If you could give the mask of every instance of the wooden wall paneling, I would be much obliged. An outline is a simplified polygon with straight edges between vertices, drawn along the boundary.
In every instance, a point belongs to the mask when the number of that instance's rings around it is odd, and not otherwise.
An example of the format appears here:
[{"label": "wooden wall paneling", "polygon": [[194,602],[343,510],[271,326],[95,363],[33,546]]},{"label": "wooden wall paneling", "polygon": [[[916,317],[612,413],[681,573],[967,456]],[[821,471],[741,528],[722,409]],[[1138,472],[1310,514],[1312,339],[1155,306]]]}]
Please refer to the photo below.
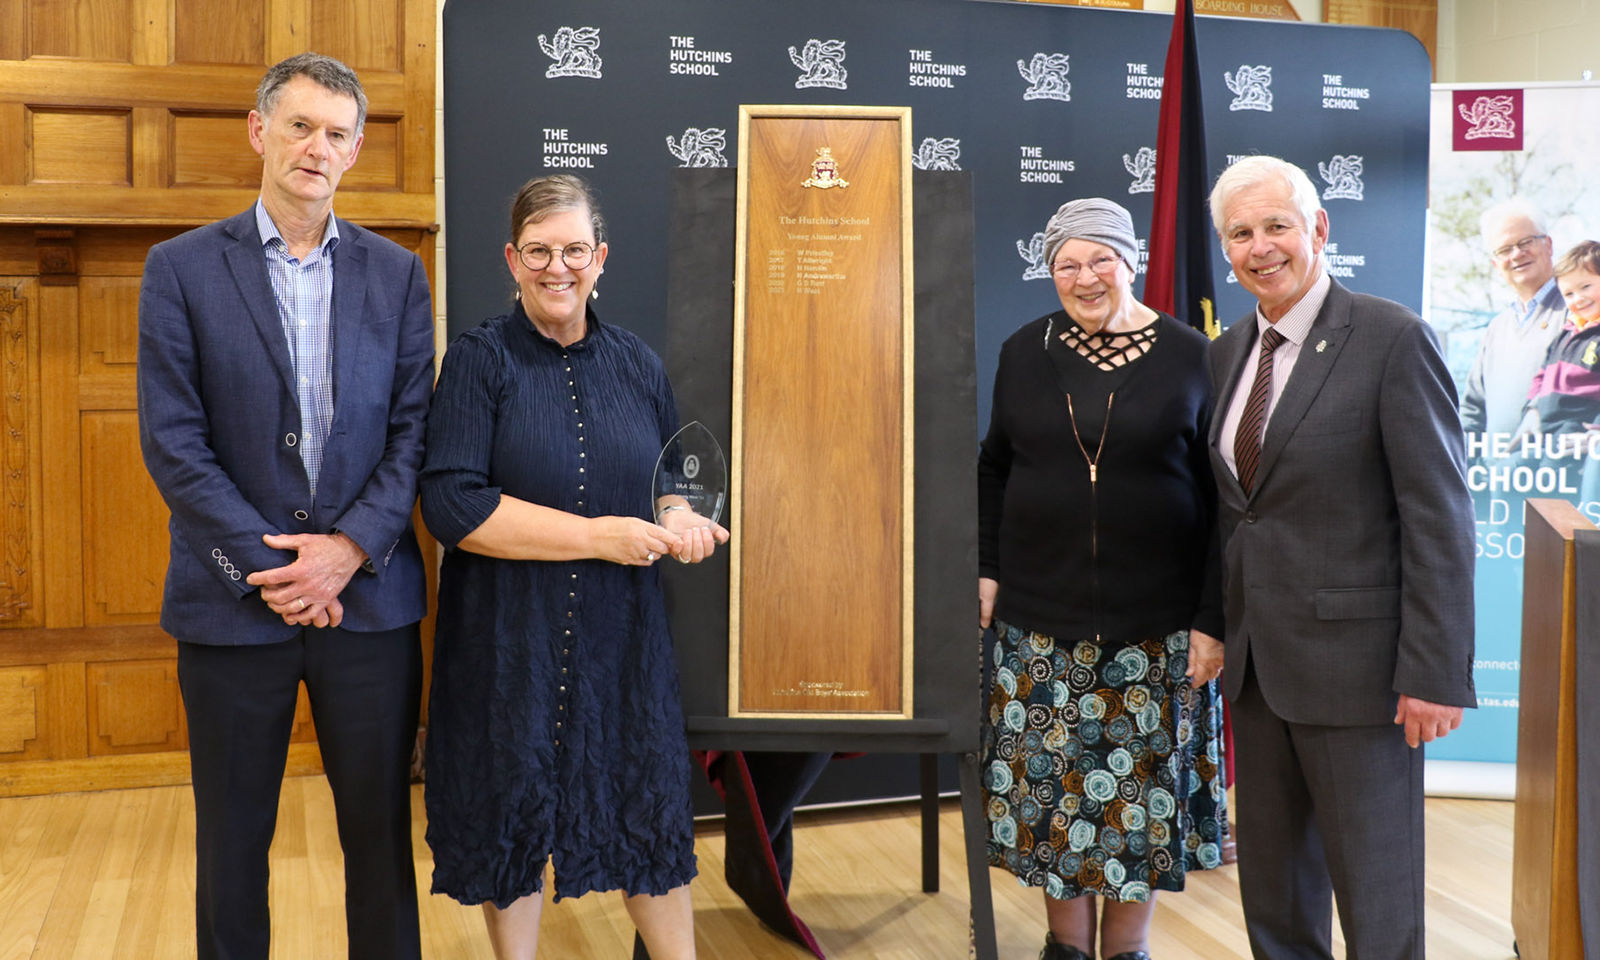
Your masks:
[{"label": "wooden wall paneling", "polygon": [[[75,244],[79,252],[80,270],[84,277],[121,277],[132,281],[136,290],[150,246],[181,233],[185,227],[133,227],[126,226],[113,229],[93,229],[76,231]],[[136,316],[130,314],[126,321],[136,327]],[[136,308],[136,300],[130,305]]]},{"label": "wooden wall paneling", "polygon": [[29,277],[0,278],[0,628],[35,627],[44,624],[37,564],[42,551],[42,519],[39,453],[38,354],[37,283]]},{"label": "wooden wall paneling", "polygon": [[0,277],[7,277],[6,283],[29,282],[36,270],[37,258],[35,234],[33,230],[10,226],[0,225]]},{"label": "wooden wall paneling", "polygon": [[29,0],[29,56],[124,62],[130,61],[132,52],[133,14],[129,0],[76,0],[66,3],[55,0]]},{"label": "wooden wall paneling", "polygon": [[131,185],[142,188],[157,188],[169,186],[167,174],[168,125],[169,111],[159,107],[134,107],[131,112],[132,136]]},{"label": "wooden wall paneling", "polygon": [[[177,68],[151,65],[53,60],[32,60],[21,63],[0,60],[0,99],[36,105],[126,107],[132,105],[152,105],[197,109],[212,108],[247,109],[254,101],[254,93],[263,72],[262,68],[221,65],[194,65]],[[399,89],[398,75],[387,86]]]},{"label": "wooden wall paneling", "polygon": [[26,109],[21,102],[0,102],[0,184],[22,184],[26,177]]},{"label": "wooden wall paneling", "polygon": [[97,111],[47,108],[29,108],[26,128],[27,162],[27,181],[31,183],[51,183],[131,185],[131,112],[126,110]]},{"label": "wooden wall paneling", "polygon": [[126,274],[138,269],[138,265],[107,261],[117,254],[113,248],[98,246],[82,251],[82,277],[79,287],[80,327],[78,360],[82,491],[84,622],[88,625],[155,622],[158,618],[167,563],[167,509],[143,465],[136,416],[137,315],[140,279],[137,275],[92,275],[118,266]]},{"label": "wooden wall paneling", "polygon": [[164,67],[172,61],[172,13],[169,0],[130,0],[130,11],[133,23],[131,59],[134,64]]},{"label": "wooden wall paneling", "polygon": [[84,623],[91,626],[151,622],[159,619],[167,561],[167,508],[142,465],[135,410],[129,409],[117,411],[85,411],[82,420],[83,526],[83,587],[85,599]]},{"label": "wooden wall paneling", "polygon": [[404,5],[404,28],[401,35],[403,59],[404,110],[402,141],[403,189],[408,192],[433,194],[435,188],[434,153],[435,149],[436,99],[438,87],[436,40],[438,9],[433,4],[413,1]]},{"label": "wooden wall paneling", "polygon": [[20,628],[0,633],[0,666],[22,666],[45,662],[76,663],[110,660],[156,660],[176,657],[176,641],[155,623],[132,626],[112,626],[69,628]]},{"label": "wooden wall paneling", "polygon": [[88,707],[90,736],[89,753],[94,756],[179,750],[186,749],[186,735],[179,691],[176,658],[169,660],[92,663],[87,665]]},{"label": "wooden wall paneling", "polygon": [[[258,189],[195,187],[172,189],[53,184],[16,187],[0,184],[0,224],[38,224],[45,223],[194,226],[235,215],[255,203]],[[432,194],[387,191],[341,190],[337,205],[337,215],[367,227],[403,227],[432,222],[436,201]]]},{"label": "wooden wall paneling", "polygon": [[264,0],[173,0],[173,62],[177,64],[206,63],[249,65],[262,68],[266,67],[266,32],[267,12]]},{"label": "wooden wall paneling", "polygon": [[[0,322],[0,583],[23,584],[8,572],[25,546],[32,621],[0,625],[0,691],[23,670],[35,706],[26,737],[12,707],[21,694],[0,705],[0,748],[23,738],[27,753],[0,750],[0,795],[181,782],[187,778],[186,733],[172,673],[174,644],[156,625],[165,557],[165,509],[144,471],[137,443],[133,366],[137,284],[149,246],[181,230],[245,210],[259,191],[260,160],[249,147],[243,122],[265,65],[310,48],[342,57],[360,72],[372,105],[363,160],[346,180],[338,211],[416,251],[434,273],[435,0],[0,0],[0,278],[24,277],[30,335],[10,340]],[[287,767],[292,774],[321,770],[314,725],[302,693]],[[5,378],[6,351],[24,351],[29,385],[19,393]],[[11,463],[24,456],[31,486],[20,486]],[[3,429],[19,417],[35,418],[25,431]]]},{"label": "wooden wall paneling", "polygon": [[403,34],[401,28],[403,17],[401,0],[310,0],[310,48],[340,59],[358,72],[373,71],[400,72],[404,66],[400,51]]},{"label": "wooden wall paneling", "polygon": [[[82,376],[109,375],[125,379],[128,387],[132,388],[137,360],[138,334],[137,316],[141,279],[140,274],[104,276],[91,274],[92,266],[87,259],[88,251],[84,251],[80,296],[79,372]],[[126,409],[132,410],[133,392],[126,394],[129,404]]]},{"label": "wooden wall paneling", "polygon": [[28,56],[27,50],[29,33],[28,22],[28,4],[19,0],[0,0],[0,60],[22,60]]},{"label": "wooden wall paneling", "polygon": [[0,762],[42,759],[48,755],[49,729],[48,672],[41,664],[19,667],[0,668]]},{"label": "wooden wall paneling", "polygon": [[355,164],[346,173],[341,180],[340,190],[399,190],[402,186],[402,161],[403,145],[400,139],[400,118],[374,117],[369,113],[364,129],[363,142]]},{"label": "wooden wall paneling", "polygon": [[194,186],[228,187],[259,190],[263,160],[254,151],[247,138],[248,110],[224,112],[169,112],[169,141],[170,172],[164,185],[189,187]]},{"label": "wooden wall paneling", "polygon": [[[273,64],[287,57],[309,49],[318,49],[311,43],[310,30],[311,5],[309,0],[269,0],[267,11],[267,48],[265,60],[266,64]],[[372,90],[368,89],[368,96],[372,96]]]},{"label": "wooden wall paneling", "polygon": [[49,754],[52,760],[82,759],[87,756],[88,739],[85,664],[73,659],[47,664],[48,698],[46,712],[49,719]]},{"label": "wooden wall paneling", "polygon": [[1438,0],[1324,0],[1324,22],[1332,24],[1361,25],[1396,28],[1409,32],[1421,42],[1432,64],[1437,62],[1437,36]]},{"label": "wooden wall paneling", "polygon": [[43,533],[50,548],[41,555],[45,627],[77,627],[83,625],[81,478],[78,389],[79,288],[74,284],[43,286],[39,290],[41,441],[41,457],[44,488],[53,492],[43,503]]}]

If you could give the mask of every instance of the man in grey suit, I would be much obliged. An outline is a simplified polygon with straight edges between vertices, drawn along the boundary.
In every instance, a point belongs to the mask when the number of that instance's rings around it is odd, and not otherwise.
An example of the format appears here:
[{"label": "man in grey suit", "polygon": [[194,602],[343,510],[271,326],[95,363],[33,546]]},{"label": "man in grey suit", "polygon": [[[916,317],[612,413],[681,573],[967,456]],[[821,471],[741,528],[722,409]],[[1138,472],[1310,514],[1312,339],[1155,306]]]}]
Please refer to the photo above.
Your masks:
[{"label": "man in grey suit", "polygon": [[344,856],[349,957],[401,960],[420,956],[409,803],[409,759],[415,736],[421,673],[418,622],[425,612],[424,570],[411,522],[433,373],[433,326],[426,274],[417,256],[331,213],[335,189],[360,150],[366,99],[353,71],[332,58],[303,53],[268,70],[248,119],[249,141],[264,160],[260,199],[251,209],[153,246],[146,262],[139,306],[138,411],[144,460],[171,512],[170,552],[160,625],[178,640],[178,669],[190,740],[197,854],[196,923],[199,960],[266,960],[270,938],[267,861],[300,683],[308,690]]},{"label": "man in grey suit", "polygon": [[1400,304],[1348,291],[1330,278],[1320,258],[1330,227],[1313,185],[1299,168],[1273,157],[1241,159],[1220,176],[1210,198],[1213,220],[1238,281],[1258,299],[1258,311],[1231,326],[1213,345],[1210,362],[1219,408],[1211,429],[1211,459],[1218,482],[1225,593],[1225,692],[1232,703],[1240,813],[1238,845],[1241,892],[1252,950],[1257,960],[1331,960],[1331,900],[1336,899],[1349,960],[1420,960],[1424,956],[1422,754],[1417,745],[1448,734],[1475,703],[1472,677],[1474,525],[1453,385],[1431,329]]}]

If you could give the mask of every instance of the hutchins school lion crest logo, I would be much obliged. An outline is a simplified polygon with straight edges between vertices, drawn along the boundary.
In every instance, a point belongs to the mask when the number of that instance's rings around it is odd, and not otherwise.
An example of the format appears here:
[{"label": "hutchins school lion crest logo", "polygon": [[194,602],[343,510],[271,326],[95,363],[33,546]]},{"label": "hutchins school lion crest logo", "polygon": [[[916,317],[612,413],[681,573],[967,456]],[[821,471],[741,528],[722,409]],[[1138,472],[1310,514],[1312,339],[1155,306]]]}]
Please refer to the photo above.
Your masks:
[{"label": "hutchins school lion crest logo", "polygon": [[846,55],[845,41],[834,39],[824,41],[814,38],[808,40],[802,51],[791,45],[788,49],[790,59],[803,74],[795,81],[795,88],[823,87],[842,90],[847,89],[847,69],[842,65]]},{"label": "hutchins school lion crest logo", "polygon": [[549,39],[543,34],[537,35],[541,50],[556,62],[547,67],[545,74],[546,78],[575,77],[601,78],[602,59],[597,53],[600,40],[599,29],[595,27],[574,27],[564,26],[555,32],[554,39]]},{"label": "hutchins school lion crest logo", "polygon": [[1155,182],[1157,151],[1153,148],[1146,146],[1139,149],[1131,158],[1127,153],[1123,155],[1124,167],[1134,179],[1128,188],[1128,194],[1153,193],[1155,189]]},{"label": "hutchins school lion crest logo", "polygon": [[1016,240],[1017,253],[1028,265],[1021,276],[1023,280],[1044,279],[1050,277],[1050,267],[1045,261],[1045,233],[1036,231],[1029,241]]},{"label": "hutchins school lion crest logo", "polygon": [[1224,71],[1225,84],[1235,97],[1229,106],[1230,111],[1251,110],[1271,112],[1273,97],[1270,87],[1272,80],[1272,67],[1268,65],[1251,66],[1242,64],[1236,73]]},{"label": "hutchins school lion crest logo", "polygon": [[943,171],[960,171],[960,139],[948,137],[937,139],[928,136],[920,143],[911,161],[913,166],[920,170]]},{"label": "hutchins school lion crest logo", "polygon": [[665,138],[670,153],[680,161],[678,166],[686,168],[727,167],[729,162],[723,153],[726,147],[726,132],[724,128],[708,127],[704,129],[690,127],[685,129],[679,140],[670,135]]},{"label": "hutchins school lion crest logo", "polygon": [[1036,52],[1029,62],[1017,61],[1018,73],[1031,84],[1023,93],[1024,100],[1049,99],[1070,102],[1070,83],[1067,78],[1069,70],[1069,54]]},{"label": "hutchins school lion crest logo", "polygon": [[1516,138],[1516,123],[1513,115],[1514,102],[1511,96],[1478,96],[1469,108],[1464,104],[1458,106],[1458,112],[1463,119],[1472,125],[1463,135],[1466,140],[1485,138],[1507,139]]},{"label": "hutchins school lion crest logo", "polygon": [[1318,170],[1321,177],[1329,185],[1321,194],[1323,199],[1343,199],[1359,201],[1363,200],[1364,185],[1361,178],[1364,164],[1363,157],[1359,155],[1334,155],[1328,163],[1318,162]]}]

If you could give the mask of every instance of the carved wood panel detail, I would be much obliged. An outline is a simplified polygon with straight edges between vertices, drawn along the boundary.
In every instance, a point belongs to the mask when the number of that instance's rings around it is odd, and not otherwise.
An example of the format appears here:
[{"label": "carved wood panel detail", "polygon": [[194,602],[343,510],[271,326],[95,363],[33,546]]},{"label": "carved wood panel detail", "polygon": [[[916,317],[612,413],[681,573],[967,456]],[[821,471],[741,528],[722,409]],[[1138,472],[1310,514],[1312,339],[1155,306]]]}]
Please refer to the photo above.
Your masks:
[{"label": "carved wood panel detail", "polygon": [[87,667],[90,744],[88,753],[92,756],[185,749],[187,745],[178,683],[176,658],[170,660],[91,663]]},{"label": "carved wood panel detail", "polygon": [[37,530],[37,506],[33,498],[35,459],[30,453],[30,437],[37,436],[36,421],[30,408],[33,396],[30,384],[33,374],[30,340],[31,298],[24,293],[30,282],[0,280],[0,518],[0,625],[11,627],[36,626],[40,624],[31,556]]}]

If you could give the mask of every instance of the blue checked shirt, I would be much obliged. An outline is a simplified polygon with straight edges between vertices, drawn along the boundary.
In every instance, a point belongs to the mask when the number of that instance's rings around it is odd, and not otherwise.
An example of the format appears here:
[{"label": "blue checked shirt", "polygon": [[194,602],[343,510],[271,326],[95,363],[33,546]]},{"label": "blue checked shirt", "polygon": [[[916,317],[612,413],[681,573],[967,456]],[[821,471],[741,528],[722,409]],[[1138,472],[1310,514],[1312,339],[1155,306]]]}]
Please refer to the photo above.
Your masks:
[{"label": "blue checked shirt", "polygon": [[270,281],[274,292],[294,372],[302,426],[298,446],[312,492],[315,496],[323,451],[333,417],[332,337],[331,316],[333,289],[333,253],[339,239],[335,218],[330,213],[322,243],[301,260],[291,256],[280,233],[258,198],[255,213]]}]

